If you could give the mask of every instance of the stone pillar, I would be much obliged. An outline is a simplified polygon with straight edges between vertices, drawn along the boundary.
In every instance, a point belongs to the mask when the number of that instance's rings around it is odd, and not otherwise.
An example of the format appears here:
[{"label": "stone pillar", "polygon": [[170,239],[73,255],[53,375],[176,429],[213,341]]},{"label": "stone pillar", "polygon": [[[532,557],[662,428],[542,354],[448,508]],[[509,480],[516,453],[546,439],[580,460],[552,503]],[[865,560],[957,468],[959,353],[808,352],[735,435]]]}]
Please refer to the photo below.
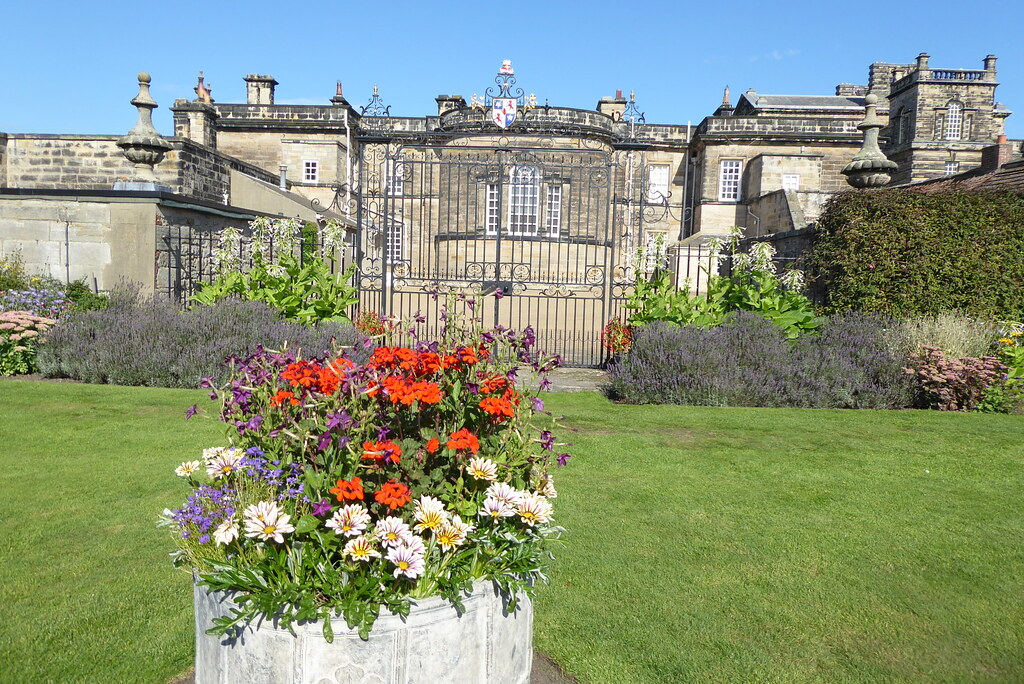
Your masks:
[{"label": "stone pillar", "polygon": [[985,73],[983,81],[995,81],[997,76],[996,71],[996,65],[997,57],[994,55],[990,54],[985,57],[983,62]]},{"label": "stone pillar", "polygon": [[868,94],[865,98],[865,118],[857,127],[864,133],[864,141],[860,150],[853,160],[840,171],[847,177],[847,183],[856,188],[877,188],[888,184],[891,178],[891,174],[897,170],[897,164],[889,160],[880,149],[878,142],[879,131],[884,125],[875,112],[879,98],[873,94]]},{"label": "stone pillar", "polygon": [[247,104],[254,105],[274,105],[275,88],[278,83],[271,75],[250,74],[244,77],[247,89]]},{"label": "stone pillar", "polygon": [[152,111],[159,105],[150,97],[149,86],[152,77],[147,73],[141,71],[138,75],[139,93],[131,102],[138,110],[138,121],[128,134],[117,141],[117,145],[122,151],[127,159],[135,165],[136,179],[115,183],[114,190],[156,190],[171,191],[170,187],[158,185],[154,170],[155,165],[160,163],[171,146],[152,125]]}]

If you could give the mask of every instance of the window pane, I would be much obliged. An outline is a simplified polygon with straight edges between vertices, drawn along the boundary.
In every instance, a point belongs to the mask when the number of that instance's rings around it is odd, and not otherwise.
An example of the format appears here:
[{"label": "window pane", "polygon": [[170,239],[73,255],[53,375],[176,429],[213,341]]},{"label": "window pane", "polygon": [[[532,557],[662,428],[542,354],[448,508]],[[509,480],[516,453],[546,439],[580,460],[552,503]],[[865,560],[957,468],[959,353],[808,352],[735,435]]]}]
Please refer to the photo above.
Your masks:
[{"label": "window pane", "polygon": [[508,230],[509,234],[526,235],[536,235],[538,226],[539,192],[539,174],[537,168],[533,166],[515,166],[511,171]]},{"label": "window pane", "polygon": [[303,180],[306,182],[318,182],[318,161],[304,161],[303,166]]},{"label": "window pane", "polygon": [[403,179],[404,164],[400,161],[388,160],[386,164],[386,191],[389,195],[396,196],[402,196],[404,187],[404,177]]},{"label": "window pane", "polygon": [[496,235],[498,230],[499,208],[499,186],[495,183],[487,184],[486,221],[485,229],[487,234],[492,235]]},{"label": "window pane", "polygon": [[741,161],[737,160],[723,160],[720,165],[720,174],[719,201],[737,201],[740,195]]},{"label": "window pane", "polygon": [[963,108],[961,104],[956,102],[950,102],[948,105],[946,121],[946,139],[951,140],[957,140],[961,138],[962,115]]},{"label": "window pane", "polygon": [[648,166],[648,183],[647,202],[654,204],[664,204],[667,200],[669,189],[669,179],[670,165],[657,164]]},{"label": "window pane", "polygon": [[396,264],[401,262],[403,258],[404,238],[404,224],[399,221],[389,221],[386,239],[386,256],[388,264]]},{"label": "window pane", "polygon": [[799,190],[799,184],[800,178],[799,174],[784,174],[782,180],[782,188],[785,190]]},{"label": "window pane", "polygon": [[562,185],[549,185],[547,189],[546,215],[545,224],[546,233],[550,236],[557,237],[560,232]]}]

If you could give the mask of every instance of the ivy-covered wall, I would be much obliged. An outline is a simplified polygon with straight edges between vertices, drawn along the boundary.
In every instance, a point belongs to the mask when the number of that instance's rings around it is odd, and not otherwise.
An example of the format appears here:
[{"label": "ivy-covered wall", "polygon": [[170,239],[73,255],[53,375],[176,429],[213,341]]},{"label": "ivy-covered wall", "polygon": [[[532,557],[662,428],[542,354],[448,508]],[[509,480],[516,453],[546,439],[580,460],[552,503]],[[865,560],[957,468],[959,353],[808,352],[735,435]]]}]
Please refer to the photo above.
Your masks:
[{"label": "ivy-covered wall", "polygon": [[819,234],[810,255],[811,274],[825,286],[828,311],[857,310],[898,314],[928,314],[952,310],[1007,319],[1024,318],[1024,193],[971,193],[961,192],[925,194],[899,189],[868,192],[845,192],[830,199],[818,224]]}]

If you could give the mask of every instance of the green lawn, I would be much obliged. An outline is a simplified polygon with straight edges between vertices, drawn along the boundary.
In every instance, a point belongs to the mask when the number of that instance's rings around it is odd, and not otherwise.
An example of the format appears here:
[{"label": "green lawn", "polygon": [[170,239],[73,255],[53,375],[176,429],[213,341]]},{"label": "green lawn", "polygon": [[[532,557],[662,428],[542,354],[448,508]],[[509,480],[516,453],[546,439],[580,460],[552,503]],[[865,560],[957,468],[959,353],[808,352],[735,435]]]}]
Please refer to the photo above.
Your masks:
[{"label": "green lawn", "polygon": [[[537,600],[535,644],[583,682],[779,681],[1024,681],[1024,543],[1022,417],[914,412],[872,412],[617,406],[593,394],[549,396],[548,404],[579,429],[570,465],[558,474],[557,519],[570,530],[548,585]],[[173,466],[221,440],[221,426],[212,420],[183,421],[183,408],[206,399],[204,392],[6,381],[0,383],[0,574],[0,681],[165,682],[190,666],[192,642],[190,578],[168,566],[169,540],[153,524],[160,509],[179,504],[185,491],[173,475]]]}]

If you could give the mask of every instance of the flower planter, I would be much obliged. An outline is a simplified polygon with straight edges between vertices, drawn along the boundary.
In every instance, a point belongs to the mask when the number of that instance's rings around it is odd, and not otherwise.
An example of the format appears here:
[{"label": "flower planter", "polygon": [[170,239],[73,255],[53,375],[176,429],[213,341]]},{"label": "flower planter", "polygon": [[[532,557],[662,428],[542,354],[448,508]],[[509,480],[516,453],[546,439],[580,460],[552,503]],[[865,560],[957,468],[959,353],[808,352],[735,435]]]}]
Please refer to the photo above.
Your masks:
[{"label": "flower planter", "polygon": [[209,592],[205,587],[195,586],[196,656],[196,684],[219,684],[261,682],[327,684],[343,683],[404,684],[414,682],[443,682],[503,684],[529,684],[532,659],[532,604],[527,596],[521,596],[515,613],[505,611],[503,595],[494,583],[481,581],[475,584],[473,593],[463,599],[465,610],[461,615],[445,598],[433,597],[416,602],[406,620],[384,611],[377,620],[366,642],[340,618],[333,619],[334,641],[329,644],[323,637],[321,623],[293,624],[296,635],[269,622],[247,626],[238,637],[229,639],[205,634],[215,617],[230,613],[231,597],[223,592]]}]

